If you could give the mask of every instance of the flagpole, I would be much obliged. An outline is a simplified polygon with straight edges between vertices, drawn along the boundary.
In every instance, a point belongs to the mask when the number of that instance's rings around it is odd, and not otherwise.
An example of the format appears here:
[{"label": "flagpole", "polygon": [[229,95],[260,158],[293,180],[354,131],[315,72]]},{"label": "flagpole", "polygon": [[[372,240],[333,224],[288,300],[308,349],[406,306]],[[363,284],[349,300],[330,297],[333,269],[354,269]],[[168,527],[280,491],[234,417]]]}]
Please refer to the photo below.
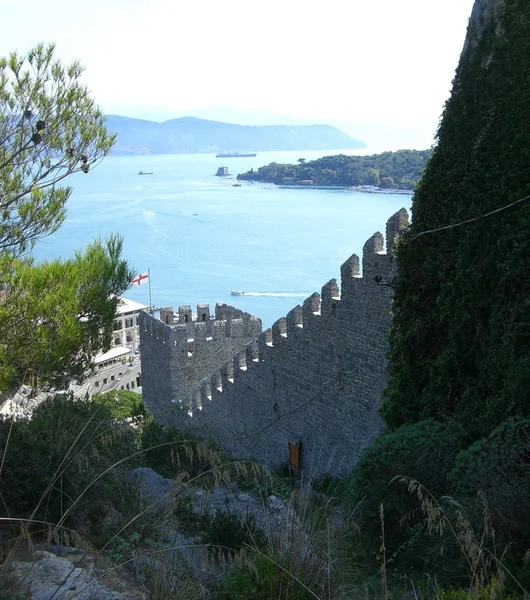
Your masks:
[{"label": "flagpole", "polygon": [[153,315],[154,313],[152,302],[151,287],[151,281],[150,270],[148,267],[148,276],[149,294],[149,298],[150,314]]}]

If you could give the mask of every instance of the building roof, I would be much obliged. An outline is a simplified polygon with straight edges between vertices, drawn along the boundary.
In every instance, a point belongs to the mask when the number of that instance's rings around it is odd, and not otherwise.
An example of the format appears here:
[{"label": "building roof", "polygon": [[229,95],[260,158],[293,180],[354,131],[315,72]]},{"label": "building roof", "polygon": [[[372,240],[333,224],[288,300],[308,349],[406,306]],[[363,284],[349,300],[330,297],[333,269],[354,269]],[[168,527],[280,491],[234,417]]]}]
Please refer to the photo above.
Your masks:
[{"label": "building roof", "polygon": [[131,353],[131,348],[124,346],[115,346],[105,353],[99,354],[95,357],[94,362],[96,365]]},{"label": "building roof", "polygon": [[150,306],[122,297],[121,297],[118,304],[116,312],[117,315],[133,312],[138,312],[146,309]]}]

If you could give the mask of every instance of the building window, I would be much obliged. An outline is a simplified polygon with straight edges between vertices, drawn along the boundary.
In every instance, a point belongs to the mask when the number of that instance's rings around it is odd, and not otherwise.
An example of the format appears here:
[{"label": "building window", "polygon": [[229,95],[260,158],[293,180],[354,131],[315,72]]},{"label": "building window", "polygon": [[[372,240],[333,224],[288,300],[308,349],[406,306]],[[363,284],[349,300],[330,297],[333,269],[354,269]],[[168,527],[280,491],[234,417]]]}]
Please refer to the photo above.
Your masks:
[{"label": "building window", "polygon": [[103,384],[107,384],[107,378],[104,378],[103,380]]},{"label": "building window", "polygon": [[123,320],[115,320],[114,323],[114,331],[122,329],[123,326],[122,321]]},{"label": "building window", "polygon": [[111,375],[111,381],[114,381],[115,380],[115,376],[113,375]]},{"label": "building window", "polygon": [[132,317],[130,318],[126,318],[125,321],[125,328],[132,328],[133,326],[133,319]]},{"label": "building window", "polygon": [[132,342],[133,340],[133,336],[131,332],[128,332],[126,336],[126,342]]},{"label": "building window", "polygon": [[129,385],[131,385],[131,389],[134,389],[135,385],[134,382],[130,382],[132,383]]},{"label": "building window", "polygon": [[95,387],[99,387],[99,381],[95,381]]},{"label": "building window", "polygon": [[136,326],[139,326],[139,316],[137,316],[136,319]]},{"label": "building window", "polygon": [[121,336],[117,336],[114,338],[114,342],[116,346],[122,345],[121,344]]}]

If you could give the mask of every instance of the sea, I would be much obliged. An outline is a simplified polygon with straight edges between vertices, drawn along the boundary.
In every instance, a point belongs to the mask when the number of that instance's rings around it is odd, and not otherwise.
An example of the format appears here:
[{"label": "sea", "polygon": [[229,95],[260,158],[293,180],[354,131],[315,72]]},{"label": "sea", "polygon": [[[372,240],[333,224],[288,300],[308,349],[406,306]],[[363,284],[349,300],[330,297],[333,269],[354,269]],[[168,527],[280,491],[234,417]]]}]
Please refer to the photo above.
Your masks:
[{"label": "sea", "polygon": [[[332,278],[340,278],[340,265],[355,252],[361,257],[363,243],[376,231],[384,232],[386,220],[401,207],[410,208],[411,195],[366,193],[339,188],[290,188],[261,183],[241,182],[241,187],[234,187],[237,174],[273,162],[295,164],[300,157],[309,161],[330,154],[368,154],[366,150],[259,152],[255,158],[216,158],[214,154],[148,155],[142,156],[108,156],[89,174],[74,174],[67,181],[73,188],[65,222],[57,232],[39,242],[34,250],[35,259],[42,260],[68,257],[95,239],[118,233],[124,238],[124,257],[138,273],[150,270],[150,283],[126,290],[125,297],[148,305],[177,307],[209,303],[212,314],[217,302],[230,304],[261,318],[265,329]],[[227,166],[231,176],[218,178],[215,174],[220,166]],[[245,295],[233,296],[231,290],[242,290]]]}]

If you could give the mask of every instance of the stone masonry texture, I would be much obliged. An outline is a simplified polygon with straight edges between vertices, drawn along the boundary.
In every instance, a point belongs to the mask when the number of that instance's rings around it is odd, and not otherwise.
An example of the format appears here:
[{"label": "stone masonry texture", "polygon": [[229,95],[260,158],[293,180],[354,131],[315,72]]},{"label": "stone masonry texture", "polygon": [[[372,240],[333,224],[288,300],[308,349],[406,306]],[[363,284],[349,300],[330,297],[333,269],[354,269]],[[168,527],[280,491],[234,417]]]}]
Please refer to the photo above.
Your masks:
[{"label": "stone masonry texture", "polygon": [[383,234],[377,232],[364,244],[361,273],[359,256],[353,255],[341,266],[341,285],[334,279],[323,286],[321,294],[315,293],[260,335],[261,321],[232,307],[217,304],[215,320],[205,320],[208,308],[200,304],[195,316],[189,307],[181,307],[177,314],[170,309],[161,310],[159,320],[143,312],[140,319],[143,391],[143,399],[157,421],[214,440],[235,457],[255,459],[269,467],[288,464],[288,444],[301,442],[303,475],[345,475],[354,467],[361,451],[383,428],[378,409],[386,381],[387,338],[390,327],[390,306],[395,268],[392,252],[395,239],[408,225],[408,211],[402,209],[387,221],[385,250]]}]

